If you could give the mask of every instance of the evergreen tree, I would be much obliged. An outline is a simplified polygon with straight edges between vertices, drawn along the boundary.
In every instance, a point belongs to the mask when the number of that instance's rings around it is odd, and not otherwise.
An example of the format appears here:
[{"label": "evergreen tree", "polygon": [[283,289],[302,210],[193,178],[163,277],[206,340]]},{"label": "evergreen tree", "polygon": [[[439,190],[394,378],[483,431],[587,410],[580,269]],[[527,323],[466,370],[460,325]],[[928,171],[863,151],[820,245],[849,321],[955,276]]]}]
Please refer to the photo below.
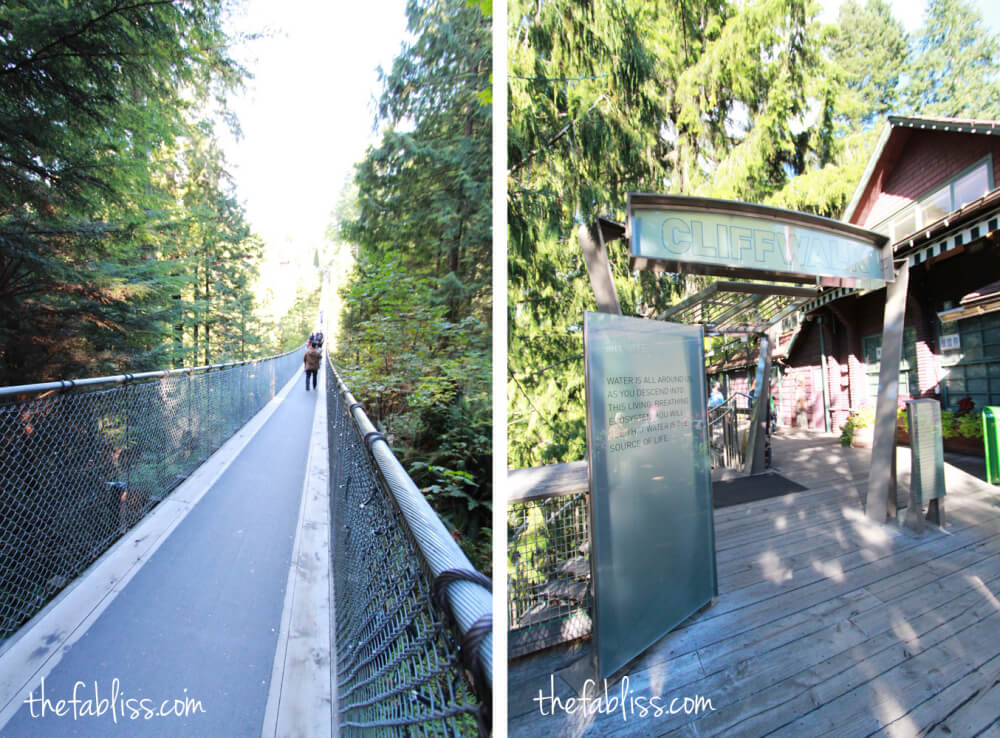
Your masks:
[{"label": "evergreen tree", "polygon": [[345,237],[362,245],[370,254],[403,253],[405,264],[423,270],[432,264],[438,295],[448,303],[452,320],[473,309],[484,320],[488,319],[491,236],[491,108],[483,104],[479,93],[488,82],[491,64],[489,21],[478,9],[458,0],[424,0],[408,6],[409,30],[417,38],[396,59],[390,72],[382,75],[383,90],[376,123],[386,126],[380,146],[371,150],[359,167],[357,176],[359,219],[345,225]]},{"label": "evergreen tree", "polygon": [[908,53],[908,37],[902,25],[892,14],[890,5],[884,0],[868,0],[864,6],[856,0],[846,0],[840,9],[837,25],[828,43],[834,75],[839,84],[836,89],[838,117],[846,129],[868,128],[881,123],[885,115],[897,112],[900,92],[899,87],[900,75],[905,66]]},{"label": "evergreen tree", "polygon": [[181,343],[170,341],[187,309],[181,297],[193,282],[192,263],[176,244],[190,245],[190,236],[222,211],[187,210],[177,192],[188,173],[179,161],[181,147],[199,138],[196,113],[212,105],[241,82],[243,70],[228,57],[228,42],[222,25],[225,2],[210,0],[178,3],[95,0],[74,3],[13,0],[0,7],[0,193],[4,205],[0,210],[0,382],[13,383],[65,376],[151,369],[169,364]]},{"label": "evergreen tree", "polygon": [[[188,302],[182,303],[191,351],[190,362],[208,364],[238,357],[245,352],[247,343],[257,344],[256,336],[247,336],[247,322],[253,311],[250,285],[257,275],[257,266],[262,254],[262,242],[252,235],[243,210],[236,199],[234,184],[226,171],[224,157],[208,125],[197,130],[184,146],[182,168],[185,174],[180,191],[181,207],[187,218],[183,230],[185,272],[190,276],[190,287],[185,293]],[[239,343],[234,339],[237,330],[240,337]]]},{"label": "evergreen tree", "polygon": [[[804,170],[810,160],[821,160],[829,147],[827,117],[818,46],[808,0],[762,0],[744,5],[726,21],[717,38],[709,40],[701,57],[682,72],[680,79],[681,113],[677,121],[681,139],[688,139],[691,153],[683,161],[684,179],[690,191],[715,197],[759,202],[783,186],[793,176]],[[810,124],[807,120],[810,103],[819,107],[822,113]]]},{"label": "evergreen tree", "polygon": [[905,98],[911,111],[920,115],[995,119],[1000,117],[1000,47],[996,36],[985,27],[981,14],[972,4],[963,0],[928,0],[923,24],[917,32],[905,90]]},{"label": "evergreen tree", "polygon": [[[478,4],[457,0],[417,0],[408,4],[409,27],[414,39],[395,60],[391,71],[383,76],[377,123],[385,127],[380,144],[370,150],[357,169],[356,194],[345,192],[337,206],[339,241],[359,245],[354,271],[344,289],[336,361],[349,387],[391,441],[398,457],[444,519],[452,526],[475,564],[489,568],[491,496],[490,304],[491,300],[491,111],[482,94],[490,86],[490,23]],[[329,258],[343,261],[341,242]]]},{"label": "evergreen tree", "polygon": [[[509,241],[508,451],[513,467],[580,459],[584,449],[582,310],[595,308],[577,237],[578,226],[602,215],[622,220],[628,191],[651,191],[709,195],[759,201],[780,189],[795,174],[829,156],[831,134],[828,110],[811,124],[804,119],[813,99],[826,103],[817,43],[804,0],[759,0],[739,8],[726,2],[685,3],[596,0],[590,3],[511,3],[509,55],[508,209]],[[700,281],[647,272],[632,275],[622,242],[608,245],[613,275],[625,314],[654,315]]]},{"label": "evergreen tree", "polygon": [[[592,222],[598,215],[620,217],[629,190],[661,190],[668,171],[669,147],[659,134],[665,108],[656,60],[642,32],[655,16],[674,12],[674,4],[650,3],[637,10],[618,0],[598,0],[590,4],[513,2],[509,4],[508,143],[508,453],[511,466],[524,466],[580,458],[583,452],[582,312],[595,306],[576,235],[579,224]],[[653,304],[663,304],[672,287],[666,277],[644,274],[645,292],[636,289],[621,244],[614,244],[609,253],[624,309],[632,314],[641,308],[645,295]]]}]

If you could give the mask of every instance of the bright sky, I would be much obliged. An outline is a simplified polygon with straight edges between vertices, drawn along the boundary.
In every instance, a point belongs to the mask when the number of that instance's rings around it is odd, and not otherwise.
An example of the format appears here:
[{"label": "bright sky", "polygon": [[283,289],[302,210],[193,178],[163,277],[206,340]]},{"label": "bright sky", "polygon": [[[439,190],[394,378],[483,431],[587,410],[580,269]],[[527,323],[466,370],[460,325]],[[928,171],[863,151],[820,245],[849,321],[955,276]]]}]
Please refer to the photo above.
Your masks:
[{"label": "bright sky", "polygon": [[[268,244],[269,252],[262,270],[266,289],[283,293],[294,288],[294,275],[286,262],[312,263],[313,250],[322,243],[332,210],[343,185],[370,143],[378,141],[372,130],[375,100],[380,90],[376,67],[389,71],[406,35],[405,0],[365,0],[356,3],[333,0],[245,0],[245,11],[231,22],[233,29],[244,32],[268,32],[271,37],[246,44],[234,52],[253,74],[245,95],[231,102],[244,132],[242,141],[225,141],[227,157],[236,180],[238,198],[245,204],[252,227]],[[285,279],[277,279],[276,270],[287,274]]]},{"label": "bright sky", "polygon": [[[232,22],[236,30],[247,32],[270,31],[270,38],[253,42],[236,51],[255,76],[244,96],[232,102],[245,134],[240,142],[226,141],[227,156],[237,182],[238,196],[245,205],[252,225],[270,249],[262,269],[262,290],[278,296],[276,310],[291,303],[299,270],[294,265],[311,265],[313,250],[322,243],[338,194],[368,145],[378,140],[372,130],[374,102],[380,88],[375,70],[380,65],[388,71],[406,36],[405,0],[364,0],[355,3],[338,0],[246,0],[246,10]],[[925,4],[920,0],[892,0],[893,10],[910,32],[919,26]],[[1000,1],[974,0],[993,31],[1000,33]],[[823,0],[823,20],[834,21],[841,0]]]}]

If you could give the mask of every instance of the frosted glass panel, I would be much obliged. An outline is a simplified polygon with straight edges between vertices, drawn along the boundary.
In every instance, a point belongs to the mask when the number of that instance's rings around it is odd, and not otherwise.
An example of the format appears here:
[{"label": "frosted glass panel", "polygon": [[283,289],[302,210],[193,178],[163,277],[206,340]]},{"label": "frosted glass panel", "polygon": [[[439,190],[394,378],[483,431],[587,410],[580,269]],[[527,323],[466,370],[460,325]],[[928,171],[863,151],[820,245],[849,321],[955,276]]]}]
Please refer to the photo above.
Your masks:
[{"label": "frosted glass panel", "polygon": [[585,313],[585,344],[588,451],[591,492],[592,545],[595,644],[601,677],[612,674],[709,601],[717,593],[702,335],[702,328],[600,313]]}]

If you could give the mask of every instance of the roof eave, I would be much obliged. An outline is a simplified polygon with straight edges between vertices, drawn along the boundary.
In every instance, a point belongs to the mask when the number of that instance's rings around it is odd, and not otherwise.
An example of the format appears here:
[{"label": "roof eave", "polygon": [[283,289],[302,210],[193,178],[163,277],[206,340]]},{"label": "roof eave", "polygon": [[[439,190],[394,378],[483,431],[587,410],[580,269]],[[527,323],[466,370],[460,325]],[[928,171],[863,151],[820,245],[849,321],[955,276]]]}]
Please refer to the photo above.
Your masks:
[{"label": "roof eave", "polygon": [[889,139],[891,131],[894,126],[892,115],[886,121],[875,148],[867,164],[860,181],[841,219],[841,220],[849,223],[868,185],[870,179]]}]

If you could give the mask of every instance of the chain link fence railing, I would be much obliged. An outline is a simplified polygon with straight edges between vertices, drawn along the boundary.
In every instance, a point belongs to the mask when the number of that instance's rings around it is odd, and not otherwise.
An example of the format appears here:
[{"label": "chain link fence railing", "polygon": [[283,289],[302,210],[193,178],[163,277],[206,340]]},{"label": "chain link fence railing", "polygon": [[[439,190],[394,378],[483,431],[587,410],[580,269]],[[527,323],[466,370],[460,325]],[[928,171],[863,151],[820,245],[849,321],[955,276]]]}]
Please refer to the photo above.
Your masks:
[{"label": "chain link fence railing", "polygon": [[510,657],[514,658],[560,643],[587,636],[591,633],[590,539],[586,464],[577,463],[511,472],[508,479],[507,520],[507,575],[508,649]]},{"label": "chain link fence railing", "polygon": [[342,735],[435,736],[488,734],[492,681],[491,581],[475,570],[332,367],[327,360],[331,514],[337,663],[332,666],[339,700],[339,727]]},{"label": "chain link fence railing", "polygon": [[302,349],[273,358],[186,369],[0,388],[0,639],[6,639],[94,561],[251,418],[280,390],[302,363]]}]

